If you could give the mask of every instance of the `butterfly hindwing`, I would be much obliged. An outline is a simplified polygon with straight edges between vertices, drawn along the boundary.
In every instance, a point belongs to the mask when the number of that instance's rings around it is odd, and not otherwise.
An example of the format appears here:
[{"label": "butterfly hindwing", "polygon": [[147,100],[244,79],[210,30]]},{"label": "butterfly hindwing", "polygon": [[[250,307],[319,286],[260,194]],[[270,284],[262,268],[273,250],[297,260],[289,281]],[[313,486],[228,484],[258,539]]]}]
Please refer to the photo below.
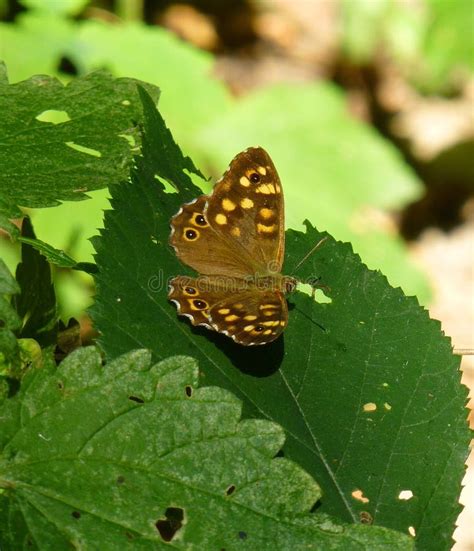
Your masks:
[{"label": "butterfly hindwing", "polygon": [[274,340],[280,335],[287,323],[288,314],[286,301],[282,292],[275,290],[263,290],[245,287],[234,280],[214,277],[203,277],[193,278],[182,276],[178,276],[171,281],[170,286],[169,299],[177,305],[179,314],[188,317],[193,325],[201,325],[230,337],[236,342],[247,346],[265,344]]}]

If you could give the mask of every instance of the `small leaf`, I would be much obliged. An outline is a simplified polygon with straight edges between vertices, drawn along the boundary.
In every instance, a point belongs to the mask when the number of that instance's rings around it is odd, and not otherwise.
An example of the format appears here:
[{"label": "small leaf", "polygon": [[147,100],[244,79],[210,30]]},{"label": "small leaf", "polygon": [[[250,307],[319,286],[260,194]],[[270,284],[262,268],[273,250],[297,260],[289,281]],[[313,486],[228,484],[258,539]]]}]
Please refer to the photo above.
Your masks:
[{"label": "small leaf", "polygon": [[73,268],[77,266],[77,262],[63,251],[57,249],[38,239],[34,239],[25,237],[19,237],[20,242],[29,244],[33,248],[44,256],[48,262],[63,268]]},{"label": "small leaf", "polygon": [[[279,423],[286,432],[285,456],[301,464],[320,484],[324,492],[320,510],[350,522],[370,521],[405,532],[414,529],[420,549],[449,549],[455,520],[461,507],[457,504],[470,435],[466,422],[466,389],[460,383],[459,358],[452,354],[451,341],[442,334],[439,322],[432,320],[413,298],[404,296],[400,289],[391,288],[382,274],[367,269],[349,245],[328,239],[295,274],[303,280],[320,276],[331,302],[320,305],[299,291],[289,297],[290,318],[282,339],[259,348],[237,346],[228,338],[202,328],[192,328],[187,320],[177,316],[175,307],[167,301],[167,278],[191,272],[178,261],[168,244],[170,217],[199,190],[191,187],[181,164],[173,169],[178,173],[173,182],[179,193],[166,194],[160,179],[161,167],[172,173],[164,157],[180,158],[150,99],[144,101],[146,114],[144,146],[131,182],[111,188],[113,210],[105,214],[105,228],[94,242],[97,252],[97,294],[92,313],[105,354],[111,359],[135,347],[150,348],[157,359],[184,352],[197,357],[206,383],[227,388],[243,401],[246,416],[263,417]],[[293,268],[324,235],[307,225],[306,232],[287,231],[285,273],[292,273]],[[407,501],[397,498],[402,490],[411,490],[415,498]],[[376,404],[376,410],[367,409],[367,404]],[[290,178],[285,188],[293,186]]]},{"label": "small leaf", "polygon": [[[12,86],[0,81],[0,131],[2,135],[2,144],[0,148],[0,163],[2,170],[0,177],[0,220],[18,215],[18,205],[25,207],[53,206],[64,200],[79,200],[87,198],[86,192],[101,188],[127,177],[132,155],[129,143],[124,136],[139,140],[135,125],[141,120],[141,110],[136,89],[136,81],[132,79],[114,79],[105,73],[99,72],[73,81],[65,86],[55,79],[47,76],[36,76]],[[65,123],[46,122],[43,116],[46,111],[51,114],[46,119],[50,122],[52,112],[66,113]],[[144,84],[156,100],[158,92],[154,86]]]},{"label": "small leaf", "polygon": [[[149,352],[137,351],[125,355],[103,368],[97,351],[86,347],[73,353],[56,369],[52,362],[28,374],[15,398],[3,401],[0,411],[3,427],[0,437],[3,458],[0,469],[0,543],[4,548],[19,549],[30,538],[39,549],[66,549],[72,545],[87,549],[163,549],[166,541],[181,549],[247,549],[251,550],[324,549],[357,549],[362,542],[368,548],[413,549],[410,538],[379,527],[344,525],[323,515],[310,513],[311,507],[320,496],[319,487],[301,468],[287,458],[275,457],[284,440],[283,430],[274,423],[257,419],[240,421],[241,404],[232,394],[216,387],[198,388],[198,366],[194,360],[179,355],[151,366]],[[193,390],[191,398],[185,391],[188,386]]]},{"label": "small leaf", "polygon": [[[22,260],[17,269],[16,276],[22,292],[14,298],[14,304],[17,311],[22,320],[22,327],[19,335],[23,338],[31,338],[37,340],[43,347],[56,343],[58,317],[57,312],[56,298],[51,273],[51,268],[45,257],[28,243],[22,243]],[[24,218],[21,235],[29,239],[36,238],[29,218]]]}]

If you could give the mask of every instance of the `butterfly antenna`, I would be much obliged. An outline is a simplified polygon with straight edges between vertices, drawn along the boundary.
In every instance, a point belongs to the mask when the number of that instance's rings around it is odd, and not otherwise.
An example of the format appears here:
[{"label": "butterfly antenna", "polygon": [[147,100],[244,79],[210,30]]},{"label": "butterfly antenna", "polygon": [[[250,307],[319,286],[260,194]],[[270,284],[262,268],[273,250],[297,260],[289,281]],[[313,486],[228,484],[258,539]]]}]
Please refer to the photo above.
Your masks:
[{"label": "butterfly antenna", "polygon": [[317,242],[315,246],[301,259],[293,269],[293,273],[295,273],[300,266],[321,246],[328,238],[328,236],[325,236]]}]

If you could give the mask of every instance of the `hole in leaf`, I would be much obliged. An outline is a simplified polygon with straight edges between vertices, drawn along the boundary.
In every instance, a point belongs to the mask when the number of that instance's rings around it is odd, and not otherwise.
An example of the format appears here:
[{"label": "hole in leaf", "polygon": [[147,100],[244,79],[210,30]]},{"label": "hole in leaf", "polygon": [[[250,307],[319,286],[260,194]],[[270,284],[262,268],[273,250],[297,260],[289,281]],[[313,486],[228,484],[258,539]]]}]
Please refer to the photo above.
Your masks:
[{"label": "hole in leaf", "polygon": [[244,531],[239,531],[238,534],[239,539],[244,540],[248,538],[246,537],[248,537],[246,532]]},{"label": "hole in leaf", "polygon": [[185,393],[187,397],[191,397],[193,392],[192,386],[188,385],[185,388]]},{"label": "hole in leaf", "polygon": [[229,496],[233,494],[236,488],[235,485],[231,485],[227,488],[226,493],[226,495]]},{"label": "hole in leaf", "polygon": [[77,144],[75,142],[69,141],[71,142],[65,142],[65,145],[77,151],[96,157],[102,157],[102,153],[100,151]]},{"label": "hole in leaf", "polygon": [[132,103],[128,100],[124,100],[120,103],[125,106],[130,106],[131,104]]},{"label": "hole in leaf", "polygon": [[359,515],[360,521],[363,524],[372,524],[373,520],[371,514],[366,511],[361,511]]},{"label": "hole in leaf", "polygon": [[81,517],[81,513],[78,511],[74,511],[71,513],[73,518],[78,519]]},{"label": "hole in leaf", "polygon": [[413,526],[409,526],[408,529],[408,533],[413,537],[417,536],[416,535],[416,531],[414,527]]},{"label": "hole in leaf", "polygon": [[116,483],[119,485],[123,484],[125,481],[125,477],[121,475],[119,475],[116,480]]},{"label": "hole in leaf", "polygon": [[160,535],[164,541],[168,542],[172,540],[175,535],[182,526],[184,517],[184,512],[182,508],[172,507],[168,507],[165,512],[165,519],[161,519],[156,522],[155,525]]},{"label": "hole in leaf", "polygon": [[377,405],[374,403],[370,402],[363,405],[363,411],[366,412],[372,412],[376,410],[377,409]]},{"label": "hole in leaf", "polygon": [[118,134],[118,137],[125,139],[129,145],[132,149],[136,147],[137,144],[134,136],[130,134]]},{"label": "hole in leaf", "polygon": [[410,500],[413,496],[413,492],[410,490],[403,490],[399,492],[398,499],[403,500]]},{"label": "hole in leaf", "polygon": [[165,194],[178,193],[178,191],[176,187],[171,183],[155,174],[155,179],[163,186]]},{"label": "hole in leaf", "polygon": [[364,503],[368,503],[369,501],[369,499],[368,498],[364,496],[363,492],[359,489],[355,490],[351,493],[351,494],[353,498]]},{"label": "hole in leaf", "polygon": [[144,400],[142,398],[135,396],[131,395],[133,396],[129,396],[128,399],[137,403],[144,403]]},{"label": "hole in leaf", "polygon": [[34,118],[40,122],[45,122],[55,124],[61,124],[67,122],[71,120],[67,112],[59,110],[46,110],[41,113]]},{"label": "hole in leaf", "polygon": [[323,289],[319,287],[315,288],[316,284],[312,281],[307,283],[303,282],[297,284],[297,290],[302,292],[310,296],[314,296],[314,300],[319,303],[330,303],[333,301],[329,296],[325,294]]},{"label": "hole in leaf", "polygon": [[389,411],[392,409],[391,405],[389,403],[385,402],[384,404],[384,408]]}]

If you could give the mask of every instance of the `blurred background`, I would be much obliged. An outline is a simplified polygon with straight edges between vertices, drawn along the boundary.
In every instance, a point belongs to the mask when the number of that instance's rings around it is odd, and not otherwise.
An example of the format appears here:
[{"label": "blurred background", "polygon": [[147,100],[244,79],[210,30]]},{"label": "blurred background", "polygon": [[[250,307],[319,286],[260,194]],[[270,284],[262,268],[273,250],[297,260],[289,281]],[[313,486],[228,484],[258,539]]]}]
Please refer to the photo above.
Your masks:
[{"label": "blurred background", "polygon": [[[455,349],[474,349],[474,0],[217,0],[175,1],[0,0],[0,60],[5,61],[12,84],[38,73],[57,76],[64,83],[96,69],[108,69],[113,75],[138,78],[161,87],[160,110],[179,144],[207,177],[218,178],[234,155],[252,144],[264,146],[273,158],[285,188],[287,226],[301,230],[304,218],[342,240],[350,241],[369,268],[380,269],[394,286],[401,286],[407,295],[416,295],[452,338]],[[30,211],[37,237],[65,251],[79,261],[93,261],[90,238],[102,224],[102,210],[108,208],[107,190],[90,193],[90,200]],[[62,269],[54,273],[63,321],[79,318],[85,341],[92,334],[86,311],[94,296],[93,282],[87,275]],[[474,550],[474,475],[470,469],[461,501],[467,506],[458,521],[455,551]],[[0,233],[0,253],[13,271],[19,259],[19,248]],[[463,382],[474,389],[474,357],[463,355]],[[212,183],[203,183],[206,192]]]}]

